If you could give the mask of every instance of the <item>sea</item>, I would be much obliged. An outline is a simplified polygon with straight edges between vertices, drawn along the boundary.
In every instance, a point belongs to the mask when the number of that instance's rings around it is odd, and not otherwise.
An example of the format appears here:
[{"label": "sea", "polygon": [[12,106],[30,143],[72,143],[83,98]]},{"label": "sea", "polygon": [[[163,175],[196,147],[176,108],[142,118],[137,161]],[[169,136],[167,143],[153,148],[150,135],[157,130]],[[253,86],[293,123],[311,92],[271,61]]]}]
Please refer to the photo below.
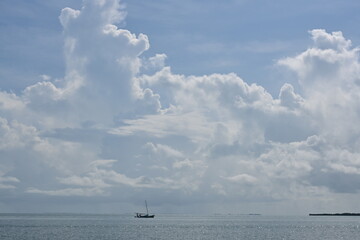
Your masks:
[{"label": "sea", "polygon": [[360,239],[360,217],[334,216],[274,216],[252,215],[186,215],[164,214],[156,215],[154,219],[142,219],[134,218],[133,214],[111,215],[87,214],[0,214],[0,240],[24,240],[33,239],[39,240],[43,239],[56,240],[78,240],[84,239],[89,240],[116,239],[133,240],[146,239],[167,240],[194,239],[198,240],[203,239],[209,240],[216,239],[289,239],[298,240],[321,239],[331,240],[348,239]]}]

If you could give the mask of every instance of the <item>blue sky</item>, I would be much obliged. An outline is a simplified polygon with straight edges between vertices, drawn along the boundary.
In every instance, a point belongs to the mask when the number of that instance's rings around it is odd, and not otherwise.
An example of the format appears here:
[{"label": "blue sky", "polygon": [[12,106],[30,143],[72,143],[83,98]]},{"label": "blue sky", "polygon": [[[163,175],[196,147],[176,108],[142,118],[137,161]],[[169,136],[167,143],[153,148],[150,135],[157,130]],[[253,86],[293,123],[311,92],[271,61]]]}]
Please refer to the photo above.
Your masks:
[{"label": "blue sky", "polygon": [[360,177],[359,81],[360,71],[359,55],[360,33],[356,26],[359,20],[359,1],[260,1],[237,0],[217,1],[125,0],[44,1],[7,0],[0,2],[0,80],[0,193],[0,212],[101,212],[106,213],[135,211],[147,198],[156,212],[224,212],[276,214],[306,214],[311,211],[357,211]]}]

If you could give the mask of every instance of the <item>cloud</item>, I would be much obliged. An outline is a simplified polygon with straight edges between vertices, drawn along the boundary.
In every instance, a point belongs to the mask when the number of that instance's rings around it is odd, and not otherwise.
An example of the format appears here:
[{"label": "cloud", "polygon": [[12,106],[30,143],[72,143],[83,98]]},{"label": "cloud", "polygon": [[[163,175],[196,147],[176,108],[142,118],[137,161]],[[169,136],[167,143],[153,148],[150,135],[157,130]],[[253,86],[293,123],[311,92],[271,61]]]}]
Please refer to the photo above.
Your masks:
[{"label": "cloud", "polygon": [[158,71],[165,67],[165,61],[167,57],[166,54],[156,54],[156,55],[147,59],[143,59],[142,62],[142,66],[144,69],[144,71]]},{"label": "cloud", "polygon": [[22,99],[13,93],[9,93],[0,91],[0,109],[1,117],[5,117],[11,119],[17,118],[17,117],[21,116],[24,111],[26,111],[26,105],[22,100]]},{"label": "cloud", "polygon": [[347,86],[346,82],[358,81],[359,68],[358,55],[359,48],[351,48],[351,41],[344,38],[341,32],[328,33],[322,29],[313,29],[310,33],[314,42],[313,46],[295,57],[290,57],[282,59],[278,62],[281,65],[287,66],[298,74],[300,82],[306,94],[316,94],[320,88],[328,91],[335,90],[331,87],[335,86],[343,88]]},{"label": "cloud", "polygon": [[357,194],[360,169],[359,135],[360,105],[358,49],[339,32],[330,33],[320,29],[309,31],[314,45],[295,56],[281,59],[277,63],[295,72],[298,78],[300,90],[288,83],[283,84],[277,97],[258,84],[250,84],[236,74],[212,74],[200,76],[174,74],[166,63],[166,54],[157,54],[146,59],[142,54],[150,48],[148,37],[144,34],[135,35],[128,30],[119,28],[124,25],[126,13],[119,1],[86,0],[81,10],[66,8],[61,11],[60,20],[63,27],[65,63],[66,67],[63,79],[54,79],[45,75],[36,83],[27,87],[19,94],[0,91],[0,159],[0,191],[16,190],[24,194],[87,198],[97,196],[128,201],[148,195],[160,202],[171,203],[186,199],[186,204],[200,202],[236,204],[240,201],[272,202],[311,198],[317,200],[339,193]]},{"label": "cloud", "polygon": [[317,127],[322,134],[330,135],[334,141],[342,142],[345,144],[350,144],[349,139],[358,134],[358,129],[352,124],[347,124],[348,121],[356,123],[359,119],[359,106],[357,102],[359,98],[359,73],[360,68],[358,56],[359,48],[351,48],[351,41],[344,38],[341,32],[327,33],[325,30],[317,29],[310,32],[314,41],[314,46],[294,57],[280,60],[279,64],[286,66],[297,73],[306,99],[306,107],[316,121]]},{"label": "cloud", "polygon": [[80,196],[89,197],[97,195],[102,194],[101,190],[95,188],[93,189],[87,188],[89,189],[77,188],[72,188],[53,190],[42,190],[34,188],[30,188],[26,190],[27,193],[34,194],[40,194],[52,196]]},{"label": "cloud", "polygon": [[149,142],[143,147],[148,150],[149,150],[149,153],[161,156],[178,158],[182,158],[184,157],[182,153],[181,152],[166,145],[160,144],[154,144],[150,142]]},{"label": "cloud", "polygon": [[310,31],[315,47],[321,49],[331,49],[340,50],[340,51],[349,49],[351,46],[351,41],[344,38],[342,32],[333,32],[329,34],[323,29],[315,29]]},{"label": "cloud", "polygon": [[18,122],[15,120],[10,122],[6,119],[0,117],[0,132],[2,136],[0,143],[0,149],[4,150],[11,149],[20,149],[27,146],[32,146],[38,143],[39,140],[37,136],[37,132],[36,128],[27,126]]},{"label": "cloud", "polygon": [[9,176],[4,176],[7,175],[1,172],[0,173],[0,189],[14,189],[16,188],[16,184],[20,183],[20,180],[18,178]]},{"label": "cloud", "polygon": [[240,174],[238,175],[225,178],[230,181],[235,183],[240,182],[240,183],[242,182],[249,183],[251,184],[256,182],[257,180],[256,178],[250,175],[246,174]]},{"label": "cloud", "polygon": [[294,92],[294,90],[293,85],[285,83],[280,90],[279,98],[280,102],[281,105],[287,107],[291,109],[295,109],[301,107],[304,101],[302,97]]}]

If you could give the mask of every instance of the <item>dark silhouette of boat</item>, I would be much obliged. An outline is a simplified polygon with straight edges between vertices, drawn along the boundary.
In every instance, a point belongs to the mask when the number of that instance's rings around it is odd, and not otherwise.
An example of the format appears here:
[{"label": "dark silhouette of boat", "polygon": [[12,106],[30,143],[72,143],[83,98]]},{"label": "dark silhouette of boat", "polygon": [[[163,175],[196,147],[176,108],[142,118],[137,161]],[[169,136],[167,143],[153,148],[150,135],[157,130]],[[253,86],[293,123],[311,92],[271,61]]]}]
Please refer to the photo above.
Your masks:
[{"label": "dark silhouette of boat", "polygon": [[310,213],[309,216],[360,216],[360,213]]},{"label": "dark silhouette of boat", "polygon": [[148,209],[147,202],[145,199],[146,213],[147,214],[143,213],[136,213],[135,218],[153,218],[156,216],[153,214],[149,214]]}]

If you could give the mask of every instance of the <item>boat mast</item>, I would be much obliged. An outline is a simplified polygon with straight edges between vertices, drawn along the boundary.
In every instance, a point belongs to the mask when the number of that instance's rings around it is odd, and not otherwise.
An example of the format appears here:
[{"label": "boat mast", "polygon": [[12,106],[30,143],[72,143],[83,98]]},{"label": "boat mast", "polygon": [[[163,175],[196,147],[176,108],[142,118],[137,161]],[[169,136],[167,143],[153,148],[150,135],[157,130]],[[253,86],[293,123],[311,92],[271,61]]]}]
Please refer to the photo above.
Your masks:
[{"label": "boat mast", "polygon": [[148,211],[147,202],[145,199],[145,202],[147,214],[148,216]]}]

